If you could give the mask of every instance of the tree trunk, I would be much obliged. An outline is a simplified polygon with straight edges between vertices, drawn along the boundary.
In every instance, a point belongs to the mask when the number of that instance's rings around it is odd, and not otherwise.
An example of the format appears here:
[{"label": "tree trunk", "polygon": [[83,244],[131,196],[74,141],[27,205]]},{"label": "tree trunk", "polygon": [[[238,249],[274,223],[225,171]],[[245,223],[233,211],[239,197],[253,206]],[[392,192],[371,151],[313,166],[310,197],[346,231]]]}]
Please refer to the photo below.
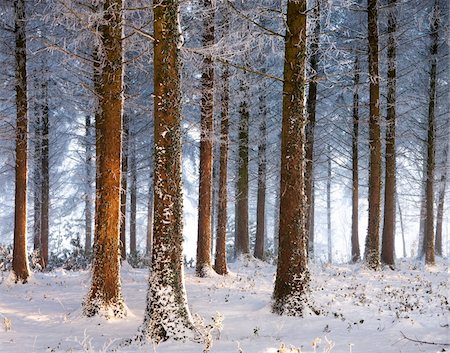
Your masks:
[{"label": "tree trunk", "polygon": [[285,41],[284,79],[283,88],[283,111],[281,157],[280,203],[279,246],[277,269],[273,299],[273,311],[278,314],[297,315],[302,315],[305,303],[305,297],[309,287],[309,279],[307,247],[308,241],[305,231],[305,225],[307,209],[307,201],[304,194],[305,180],[304,148],[305,144],[305,127],[307,120],[305,113],[305,93],[306,79],[305,75],[306,59],[306,1],[289,0],[287,4],[287,27]]},{"label": "tree trunk", "polygon": [[260,128],[258,151],[258,179],[257,202],[257,223],[254,256],[259,259],[264,260],[265,254],[265,214],[266,192],[266,154],[267,134],[266,130],[267,110],[264,98],[261,94],[260,99],[260,118],[261,120],[259,130]]},{"label": "tree trunk", "polygon": [[29,272],[27,251],[27,163],[28,125],[27,89],[26,50],[26,31],[25,4],[24,0],[14,0],[15,22],[15,53],[16,65],[15,69],[16,83],[16,154],[15,177],[15,208],[13,262],[12,267],[16,282],[26,283],[29,276]]},{"label": "tree trunk", "polygon": [[359,123],[359,92],[360,70],[359,66],[358,55],[355,56],[354,71],[354,83],[353,106],[353,123],[352,146],[352,215],[351,238],[351,243],[352,263],[359,262],[361,258],[360,254],[359,235],[359,171],[358,167]]},{"label": "tree trunk", "polygon": [[132,134],[130,143],[131,150],[130,157],[130,203],[130,252],[133,256],[137,256],[137,176],[136,153],[136,145],[135,134]]},{"label": "tree trunk", "polygon": [[248,86],[242,79],[240,91],[243,96],[240,106],[239,115],[240,113],[239,128],[239,145],[238,168],[238,172],[236,190],[236,237],[235,235],[236,242],[235,246],[237,257],[244,254],[249,254],[249,241],[248,218],[248,182],[249,178],[248,171],[248,165],[249,161],[248,152],[249,124],[248,91]]},{"label": "tree trunk", "polygon": [[328,249],[328,262],[331,264],[333,260],[332,257],[332,241],[331,218],[331,178],[332,174],[331,155],[331,147],[329,144],[327,147],[328,151],[327,166],[327,227]]},{"label": "tree trunk", "polygon": [[90,116],[86,114],[85,121],[85,172],[86,176],[85,187],[85,250],[86,254],[90,255],[92,248],[92,210],[93,202],[92,197],[93,193],[92,189],[93,175],[93,154],[92,147],[93,137],[92,130],[93,128]]},{"label": "tree trunk", "polygon": [[142,339],[158,343],[169,338],[183,340],[193,338],[196,331],[188,308],[184,282],[182,249],[183,235],[182,187],[181,174],[181,114],[180,69],[178,57],[178,50],[181,45],[178,17],[179,3],[175,0],[161,0],[153,7],[154,19],[154,87],[155,93],[154,110],[154,136],[155,142],[154,161],[154,241],[145,315],[141,331]]},{"label": "tree trunk", "polygon": [[438,0],[435,0],[432,16],[430,32],[432,42],[430,49],[431,62],[430,77],[429,102],[428,119],[427,150],[427,159],[426,182],[425,192],[426,198],[426,203],[425,224],[424,233],[425,263],[428,265],[435,265],[434,222],[434,183],[435,161],[435,146],[436,124],[435,120],[436,108],[437,64],[437,57],[439,41],[439,11]]},{"label": "tree trunk", "polygon": [[153,175],[150,179],[149,187],[147,213],[147,228],[146,247],[146,251],[147,257],[151,258],[152,253],[153,235],[154,212],[153,197]]},{"label": "tree trunk", "polygon": [[318,84],[317,80],[318,74],[319,49],[320,31],[320,4],[321,0],[316,0],[313,17],[314,21],[314,29],[312,39],[310,45],[310,68],[312,73],[308,88],[307,109],[307,113],[308,119],[306,127],[306,135],[305,156],[306,160],[305,179],[305,192],[307,200],[307,207],[308,209],[305,230],[308,237],[308,250],[310,258],[314,258],[314,244],[313,195],[314,191],[313,186],[313,180],[314,139],[316,115],[317,88]]},{"label": "tree trunk", "polygon": [[380,91],[378,47],[378,29],[377,0],[368,0],[368,25],[369,61],[370,94],[369,133],[370,160],[369,169],[369,182],[368,203],[369,207],[368,232],[366,239],[365,256],[365,260],[368,267],[375,270],[379,269],[380,265],[379,236],[381,192],[381,148],[380,115]]},{"label": "tree trunk", "polygon": [[397,196],[397,200],[396,201],[398,206],[400,222],[402,237],[402,244],[403,254],[403,258],[406,258],[407,256],[406,249],[406,245],[404,228],[402,212],[400,203]]},{"label": "tree trunk", "polygon": [[99,57],[104,59],[99,76],[100,80],[95,86],[97,95],[99,99],[99,112],[96,122],[96,159],[97,163],[96,176],[95,238],[91,288],[83,304],[83,313],[87,316],[102,315],[106,317],[122,317],[126,315],[126,310],[121,292],[120,275],[119,244],[121,168],[121,144],[123,97],[123,87],[122,68],[123,64],[122,51],[122,0],[106,0],[103,9],[104,24],[99,27],[103,53]]},{"label": "tree trunk", "polygon": [[41,178],[41,141],[42,137],[41,126],[41,115],[39,111],[40,107],[37,103],[36,108],[34,127],[34,173],[33,177],[34,191],[34,211],[33,230],[34,250],[39,260],[41,256],[41,189],[42,185]]},{"label": "tree trunk", "polygon": [[396,138],[396,34],[396,17],[395,13],[397,0],[389,0],[390,11],[388,17],[388,34],[389,34],[387,51],[388,61],[387,84],[387,108],[386,131],[385,179],[384,214],[384,219],[382,239],[382,244],[381,259],[383,263],[390,266],[394,266],[395,262],[395,237],[396,215],[395,209],[396,189],[396,146],[395,148]]},{"label": "tree trunk", "polygon": [[[228,218],[227,205],[228,198],[227,187],[228,155],[229,131],[229,69],[226,65],[223,69],[222,78],[223,88],[221,100],[221,115],[220,138],[220,163],[219,180],[218,203],[216,251],[215,258],[215,271],[222,276],[228,274],[227,265],[226,243],[227,237],[227,222]],[[229,22],[225,22],[225,26],[227,26]]]},{"label": "tree trunk", "polygon": [[[213,141],[214,137],[213,108],[214,80],[214,64],[211,55],[204,55],[202,66],[201,91],[201,137],[200,144],[199,189],[198,224],[197,259],[196,264],[196,275],[202,277],[206,276],[211,266],[211,248],[212,234],[211,230],[212,216],[212,192],[213,178],[212,174],[213,162]],[[206,50],[210,50],[214,43],[214,24],[215,6],[213,1],[209,0],[203,0],[203,7],[205,12],[203,20],[203,36],[202,40],[203,46]]]},{"label": "tree trunk", "polygon": [[120,196],[120,248],[121,260],[126,260],[127,247],[126,244],[126,210],[127,202],[128,180],[128,167],[129,145],[129,118],[125,113],[123,116],[122,149],[121,156],[121,189]]},{"label": "tree trunk", "polygon": [[48,94],[48,83],[46,80],[42,85],[43,96],[42,109],[42,130],[41,153],[42,188],[41,211],[41,265],[43,269],[47,267],[48,263],[49,228],[49,117]]},{"label": "tree trunk", "polygon": [[439,189],[437,209],[437,213],[435,243],[435,251],[436,255],[442,257],[443,253],[442,234],[443,236],[443,224],[444,206],[446,187],[447,181],[448,159],[448,153],[450,142],[450,136],[447,135],[448,137],[446,145],[444,149],[443,158],[443,163],[440,181],[439,185]]}]

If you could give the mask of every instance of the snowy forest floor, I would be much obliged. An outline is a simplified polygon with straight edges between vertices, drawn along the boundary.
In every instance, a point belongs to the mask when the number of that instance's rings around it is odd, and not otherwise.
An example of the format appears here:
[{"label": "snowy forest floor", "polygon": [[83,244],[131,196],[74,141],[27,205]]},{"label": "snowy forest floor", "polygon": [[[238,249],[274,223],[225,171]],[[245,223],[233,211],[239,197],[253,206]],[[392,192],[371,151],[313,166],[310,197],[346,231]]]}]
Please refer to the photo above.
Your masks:
[{"label": "snowy forest floor", "polygon": [[[450,343],[449,324],[449,274],[446,262],[442,260],[436,267],[425,269],[423,265],[410,261],[399,262],[397,271],[387,269],[375,273],[359,265],[311,265],[312,279],[312,297],[316,306],[325,312],[319,316],[312,314],[303,318],[281,317],[271,313],[270,306],[275,270],[275,266],[253,260],[230,264],[231,275],[224,277],[196,278],[192,270],[187,270],[186,283],[191,312],[201,315],[207,324],[214,317],[223,316],[223,328],[219,338],[216,331],[211,352],[233,353],[272,352],[360,353],[419,352],[444,352],[450,350],[444,343]],[[124,296],[130,313],[127,319],[106,321],[98,318],[88,319],[80,316],[80,304],[90,285],[89,271],[75,272],[60,270],[48,273],[34,273],[30,283],[23,285],[10,284],[5,277],[0,286],[0,321],[0,352],[109,352],[123,339],[135,336],[143,318],[147,286],[147,269],[134,269],[126,265],[122,269],[122,283]],[[118,352],[202,352],[204,347],[195,343],[184,343],[169,341],[156,346],[129,347]],[[404,338],[403,334],[413,339],[438,343],[433,345],[414,342]]]}]

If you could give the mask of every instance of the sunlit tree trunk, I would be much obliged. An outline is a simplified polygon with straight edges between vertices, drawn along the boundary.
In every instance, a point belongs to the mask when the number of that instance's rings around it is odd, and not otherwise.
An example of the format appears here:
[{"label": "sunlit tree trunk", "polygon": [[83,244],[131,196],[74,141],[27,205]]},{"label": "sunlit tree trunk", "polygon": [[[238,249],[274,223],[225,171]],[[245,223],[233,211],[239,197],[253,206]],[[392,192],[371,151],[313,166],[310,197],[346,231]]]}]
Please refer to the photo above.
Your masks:
[{"label": "sunlit tree trunk", "polygon": [[220,139],[220,164],[219,179],[218,202],[217,228],[215,262],[214,268],[217,273],[221,275],[228,274],[227,265],[226,243],[227,237],[227,223],[228,217],[227,206],[228,200],[227,183],[228,161],[229,127],[229,69],[227,66],[223,68],[222,81],[221,112]]},{"label": "sunlit tree trunk", "polygon": [[93,253],[92,280],[91,286],[83,305],[83,313],[87,316],[101,315],[107,317],[122,317],[126,315],[126,310],[121,292],[120,276],[119,243],[120,212],[121,162],[121,147],[123,96],[123,83],[122,68],[123,64],[122,41],[122,0],[105,0],[103,8],[103,14],[104,24],[99,27],[102,44],[102,54],[97,56],[103,59],[99,76],[99,81],[95,86],[97,95],[99,99],[99,112],[96,118],[96,190],[95,221],[95,235]]},{"label": "sunlit tree trunk", "polygon": [[358,55],[356,55],[354,65],[354,82],[353,105],[353,122],[352,145],[352,215],[351,238],[351,246],[352,262],[359,262],[361,258],[360,254],[359,235],[359,171],[358,167],[359,137],[359,92],[360,70],[359,66]]},{"label": "sunlit tree trunk", "polygon": [[[211,266],[212,216],[213,154],[214,125],[213,112],[214,78],[214,64],[211,55],[204,55],[202,66],[201,90],[202,94],[201,103],[201,129],[200,152],[199,179],[198,231],[196,273],[198,276],[202,277],[206,275]],[[214,19],[215,9],[214,2],[210,0],[203,0],[203,8],[205,12],[203,19],[203,35],[202,40],[203,46],[206,51],[210,50],[214,42]]]},{"label": "sunlit tree trunk", "polygon": [[184,283],[182,248],[183,236],[182,184],[181,173],[181,108],[180,85],[180,66],[178,58],[180,43],[178,12],[179,5],[177,0],[162,0],[153,5],[154,21],[154,120],[154,137],[155,141],[154,158],[154,237],[149,284],[144,320],[141,330],[142,339],[158,342],[171,338],[182,340],[192,338],[195,330],[188,307]]},{"label": "sunlit tree trunk", "polygon": [[15,24],[15,53],[16,65],[15,69],[16,83],[16,154],[15,177],[15,206],[13,259],[12,268],[16,282],[21,282],[26,283],[29,276],[29,272],[27,252],[27,175],[28,171],[27,162],[28,124],[27,88],[26,51],[26,35],[25,0],[14,0]]},{"label": "sunlit tree trunk", "polygon": [[388,17],[388,46],[387,51],[388,61],[387,84],[387,107],[386,130],[385,179],[384,212],[381,259],[384,264],[394,266],[395,262],[395,237],[396,215],[395,209],[396,189],[396,149],[395,145],[396,133],[396,34],[396,0],[389,0],[390,11]]},{"label": "sunlit tree trunk", "polygon": [[308,240],[305,231],[305,225],[307,209],[307,201],[304,194],[305,180],[305,160],[304,156],[305,140],[305,126],[307,121],[305,109],[305,99],[306,79],[305,75],[306,59],[306,18],[307,0],[297,1],[290,0],[287,4],[287,25],[285,41],[284,78],[283,88],[281,164],[280,197],[279,246],[277,269],[273,299],[273,311],[278,314],[297,315],[302,315],[309,286],[308,256],[307,252]]},{"label": "sunlit tree trunk", "polygon": [[314,208],[314,204],[313,200],[314,196],[313,168],[314,150],[314,139],[316,116],[317,90],[318,82],[317,83],[318,73],[319,51],[320,27],[320,6],[321,0],[316,0],[313,14],[314,24],[314,29],[310,45],[310,62],[311,76],[308,88],[307,107],[307,113],[308,119],[306,127],[306,135],[305,156],[306,160],[305,181],[305,190],[307,201],[308,212],[305,226],[305,230],[308,237],[308,250],[310,259],[314,258]]},{"label": "sunlit tree trunk", "polygon": [[370,99],[369,106],[369,142],[370,152],[369,175],[369,185],[368,200],[369,210],[368,231],[366,239],[365,254],[365,261],[368,267],[375,270],[379,268],[380,264],[379,236],[380,216],[381,190],[381,142],[380,119],[380,92],[378,35],[378,8],[377,0],[368,0],[368,14],[369,74],[370,86],[369,93]]}]

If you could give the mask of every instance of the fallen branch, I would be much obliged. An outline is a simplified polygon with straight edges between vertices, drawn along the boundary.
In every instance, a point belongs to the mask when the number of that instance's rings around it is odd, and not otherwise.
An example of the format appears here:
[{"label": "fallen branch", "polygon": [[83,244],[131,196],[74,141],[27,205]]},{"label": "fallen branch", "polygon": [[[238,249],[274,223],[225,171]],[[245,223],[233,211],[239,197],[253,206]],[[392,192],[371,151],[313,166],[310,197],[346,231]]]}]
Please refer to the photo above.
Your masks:
[{"label": "fallen branch", "polygon": [[445,346],[450,346],[450,343],[443,343],[433,342],[425,341],[414,339],[411,338],[407,336],[401,331],[399,332],[402,334],[403,338],[413,342],[424,344],[432,345]]}]

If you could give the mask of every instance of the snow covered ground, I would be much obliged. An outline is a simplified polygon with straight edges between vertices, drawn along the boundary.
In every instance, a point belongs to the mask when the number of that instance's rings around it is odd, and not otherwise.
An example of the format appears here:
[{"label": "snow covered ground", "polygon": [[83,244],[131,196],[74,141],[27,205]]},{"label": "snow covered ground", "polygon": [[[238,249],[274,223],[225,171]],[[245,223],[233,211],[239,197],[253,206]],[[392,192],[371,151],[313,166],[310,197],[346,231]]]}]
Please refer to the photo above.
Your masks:
[{"label": "snow covered ground", "polygon": [[[281,317],[270,313],[270,302],[273,286],[275,267],[258,261],[245,261],[230,265],[232,273],[226,277],[215,276],[205,279],[196,278],[191,270],[187,270],[186,283],[191,312],[201,315],[208,324],[212,317],[223,317],[223,327],[219,338],[217,330],[212,334],[215,338],[211,352],[233,353],[274,352],[390,353],[445,352],[450,350],[450,346],[422,344],[405,339],[403,334],[413,339],[437,343],[450,343],[449,324],[449,273],[445,262],[426,270],[421,265],[410,262],[399,263],[399,270],[393,271],[388,269],[375,273],[358,265],[311,265],[314,304],[324,312],[320,317],[313,314],[303,318]],[[122,281],[124,296],[130,311],[128,318],[121,320],[86,319],[80,316],[80,304],[90,285],[89,273],[59,270],[49,273],[35,273],[29,284],[16,286],[4,279],[0,285],[0,352],[107,352],[118,346],[122,339],[133,337],[142,321],[147,287],[147,271],[123,266]],[[118,352],[202,352],[203,348],[200,344],[168,341],[157,346],[129,347]]]}]

